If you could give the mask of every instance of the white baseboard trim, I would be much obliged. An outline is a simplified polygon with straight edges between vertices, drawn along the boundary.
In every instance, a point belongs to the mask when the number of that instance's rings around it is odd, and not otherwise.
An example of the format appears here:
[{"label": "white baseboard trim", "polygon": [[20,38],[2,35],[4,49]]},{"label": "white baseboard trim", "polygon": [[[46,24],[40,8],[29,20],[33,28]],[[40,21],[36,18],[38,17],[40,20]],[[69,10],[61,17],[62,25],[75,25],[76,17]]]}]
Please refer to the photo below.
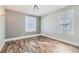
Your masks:
[{"label": "white baseboard trim", "polygon": [[5,41],[4,41],[0,48],[0,53],[5,43]]},{"label": "white baseboard trim", "polygon": [[78,46],[79,48],[79,43],[71,42],[73,41],[66,40],[56,37],[43,34],[40,35],[53,39],[63,42],[76,46]]},{"label": "white baseboard trim", "polygon": [[35,37],[36,36],[40,36],[42,34],[36,34],[32,35],[24,36],[14,38],[10,38],[5,40],[6,41],[18,40],[25,38]]},{"label": "white baseboard trim", "polygon": [[43,34],[35,34],[33,35],[23,36],[19,37],[6,39],[5,42],[7,41],[18,40],[25,38],[28,38],[38,36],[42,35],[43,36],[53,39],[63,42],[73,45],[78,46],[79,48],[79,43],[71,42],[73,41],[66,40],[56,37]]}]

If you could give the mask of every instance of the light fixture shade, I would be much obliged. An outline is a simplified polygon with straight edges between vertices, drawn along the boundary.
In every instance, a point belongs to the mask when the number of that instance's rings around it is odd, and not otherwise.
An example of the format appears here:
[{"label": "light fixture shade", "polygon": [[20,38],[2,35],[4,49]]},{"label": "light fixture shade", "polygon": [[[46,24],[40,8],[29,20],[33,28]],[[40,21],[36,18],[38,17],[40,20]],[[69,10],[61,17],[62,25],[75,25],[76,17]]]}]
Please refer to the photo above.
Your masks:
[{"label": "light fixture shade", "polygon": [[39,9],[39,6],[38,5],[34,5],[33,8],[34,9]]},{"label": "light fixture shade", "polygon": [[5,9],[1,7],[0,8],[0,16],[5,16]]}]

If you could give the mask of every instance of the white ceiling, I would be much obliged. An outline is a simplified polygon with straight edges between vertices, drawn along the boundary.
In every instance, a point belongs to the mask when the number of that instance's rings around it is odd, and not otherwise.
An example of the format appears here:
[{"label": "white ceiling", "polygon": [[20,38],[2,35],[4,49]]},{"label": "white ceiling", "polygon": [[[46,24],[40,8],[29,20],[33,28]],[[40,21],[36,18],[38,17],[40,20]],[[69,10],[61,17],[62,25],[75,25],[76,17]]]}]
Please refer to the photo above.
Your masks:
[{"label": "white ceiling", "polygon": [[34,10],[32,5],[8,5],[3,7],[7,8],[5,9],[9,9],[15,11],[21,12],[32,15],[38,16],[42,16],[51,12],[53,12],[57,10],[68,6],[69,5],[40,5],[38,10]]}]

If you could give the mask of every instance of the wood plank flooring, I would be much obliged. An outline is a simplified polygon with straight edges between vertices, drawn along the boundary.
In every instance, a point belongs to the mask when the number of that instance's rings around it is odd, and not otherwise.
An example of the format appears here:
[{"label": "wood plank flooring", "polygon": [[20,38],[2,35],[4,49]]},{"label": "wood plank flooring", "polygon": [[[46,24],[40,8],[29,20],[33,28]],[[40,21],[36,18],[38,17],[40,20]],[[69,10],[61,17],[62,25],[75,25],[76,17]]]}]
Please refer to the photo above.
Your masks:
[{"label": "wood plank flooring", "polygon": [[59,41],[49,38],[42,36],[35,36],[37,37],[27,38],[26,38],[18,40],[10,41],[6,42],[1,52],[2,53],[78,53],[79,51],[79,47],[74,46],[63,42]]}]

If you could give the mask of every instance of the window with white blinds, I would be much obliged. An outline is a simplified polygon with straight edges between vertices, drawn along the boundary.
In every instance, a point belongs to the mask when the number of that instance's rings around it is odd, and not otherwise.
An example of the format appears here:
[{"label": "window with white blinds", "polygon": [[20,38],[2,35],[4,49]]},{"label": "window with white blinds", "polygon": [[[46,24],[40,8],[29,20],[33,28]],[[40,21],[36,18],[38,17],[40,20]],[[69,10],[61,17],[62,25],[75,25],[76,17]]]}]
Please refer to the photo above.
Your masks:
[{"label": "window with white blinds", "polygon": [[25,32],[36,32],[36,17],[26,16],[25,17]]}]

